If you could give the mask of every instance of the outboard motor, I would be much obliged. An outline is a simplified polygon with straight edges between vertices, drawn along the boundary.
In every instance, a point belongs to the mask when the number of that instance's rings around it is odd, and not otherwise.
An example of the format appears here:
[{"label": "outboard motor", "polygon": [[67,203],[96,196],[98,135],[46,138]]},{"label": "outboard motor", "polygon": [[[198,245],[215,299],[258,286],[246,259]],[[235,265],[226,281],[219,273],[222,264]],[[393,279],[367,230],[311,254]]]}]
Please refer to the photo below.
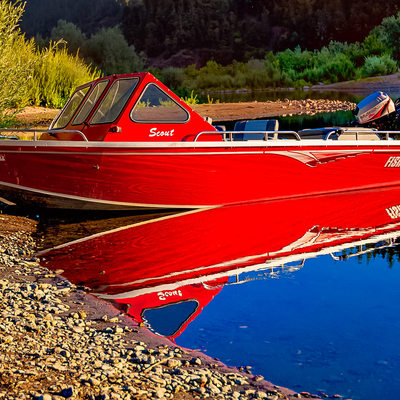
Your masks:
[{"label": "outboard motor", "polygon": [[[355,111],[357,123],[364,126],[371,127],[375,127],[379,129],[390,129],[391,127],[384,125],[392,125],[393,121],[397,119],[397,113],[390,115],[396,111],[395,105],[391,98],[386,93],[378,91],[364,98],[357,106]],[[376,121],[381,118],[383,120]]]}]

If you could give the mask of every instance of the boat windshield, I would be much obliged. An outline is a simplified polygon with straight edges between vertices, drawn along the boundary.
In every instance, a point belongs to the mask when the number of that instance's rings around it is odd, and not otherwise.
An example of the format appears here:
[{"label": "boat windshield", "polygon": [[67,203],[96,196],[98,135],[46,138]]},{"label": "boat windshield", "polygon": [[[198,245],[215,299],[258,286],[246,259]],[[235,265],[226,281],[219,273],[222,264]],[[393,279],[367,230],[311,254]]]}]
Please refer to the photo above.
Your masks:
[{"label": "boat windshield", "polygon": [[122,110],[136,86],[139,80],[138,78],[126,78],[114,81],[91,120],[91,124],[99,124],[110,123],[116,120],[116,119]]},{"label": "boat windshield", "polygon": [[82,106],[72,123],[72,125],[78,125],[83,123],[86,119],[99,99],[103,93],[109,82],[109,80],[104,80],[106,81],[101,81],[96,84],[85,101]]},{"label": "boat windshield", "polygon": [[61,112],[59,116],[51,128],[54,129],[61,129],[65,127],[69,122],[82,102],[88,92],[91,86],[89,85],[76,91],[71,97]]}]

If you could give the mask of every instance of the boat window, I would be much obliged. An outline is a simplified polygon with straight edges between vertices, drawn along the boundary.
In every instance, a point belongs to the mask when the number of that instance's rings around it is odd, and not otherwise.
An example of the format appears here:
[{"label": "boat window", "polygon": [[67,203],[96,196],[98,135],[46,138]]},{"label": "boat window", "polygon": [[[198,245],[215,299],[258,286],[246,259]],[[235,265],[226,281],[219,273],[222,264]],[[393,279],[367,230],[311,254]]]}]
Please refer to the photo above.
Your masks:
[{"label": "boat window", "polygon": [[155,308],[144,309],[141,315],[144,321],[149,328],[162,336],[166,336],[166,337],[175,335],[181,328],[193,315],[198,308],[199,303],[195,300],[185,300],[185,301],[177,303],[168,304]]},{"label": "boat window", "polygon": [[82,102],[90,88],[90,85],[80,89],[75,92],[65,106],[61,112],[58,118],[53,125],[51,129],[60,129],[65,127],[70,121],[72,117]]},{"label": "boat window", "polygon": [[131,119],[136,122],[185,122],[189,119],[189,115],[185,109],[184,109],[169,96],[157,86],[154,84],[149,84],[143,92],[140,98],[132,110],[131,115]]},{"label": "boat window", "polygon": [[82,124],[86,119],[90,113],[107,86],[110,80],[106,80],[100,82],[96,84],[85,101],[82,106],[72,123],[74,125]]},{"label": "boat window", "polygon": [[129,98],[136,86],[139,80],[138,78],[129,78],[125,79],[119,79],[114,81],[91,120],[91,124],[97,124],[110,123],[116,120]]}]

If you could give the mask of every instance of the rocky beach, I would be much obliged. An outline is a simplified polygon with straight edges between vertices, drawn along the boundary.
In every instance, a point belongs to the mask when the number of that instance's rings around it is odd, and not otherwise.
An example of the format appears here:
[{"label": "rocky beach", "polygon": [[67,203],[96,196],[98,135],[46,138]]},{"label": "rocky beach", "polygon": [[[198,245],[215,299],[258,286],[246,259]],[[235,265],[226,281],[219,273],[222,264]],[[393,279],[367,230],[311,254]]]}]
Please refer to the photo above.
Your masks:
[{"label": "rocky beach", "polygon": [[121,313],[109,303],[100,300],[85,292],[85,288],[75,286],[61,276],[63,271],[50,271],[40,266],[39,261],[34,255],[36,223],[28,219],[1,214],[0,219],[0,315],[0,399],[29,399],[52,400],[69,398],[74,399],[225,399],[229,400],[262,399],[273,400],[318,397],[304,392],[300,394],[267,382],[262,376],[252,374],[251,367],[230,368],[218,361],[195,350],[183,349],[166,339],[156,335]]}]

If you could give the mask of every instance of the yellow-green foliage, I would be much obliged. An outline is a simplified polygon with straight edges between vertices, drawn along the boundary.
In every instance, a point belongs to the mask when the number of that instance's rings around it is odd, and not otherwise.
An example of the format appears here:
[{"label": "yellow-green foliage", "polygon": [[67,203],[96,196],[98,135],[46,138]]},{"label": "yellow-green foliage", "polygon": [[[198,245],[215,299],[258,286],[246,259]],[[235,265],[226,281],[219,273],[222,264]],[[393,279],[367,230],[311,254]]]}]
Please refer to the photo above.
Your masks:
[{"label": "yellow-green foliage", "polygon": [[94,79],[99,76],[99,72],[92,69],[81,60],[78,55],[72,56],[68,54],[65,48],[58,43],[52,44],[46,49],[39,51],[33,40],[27,40],[18,27],[24,10],[25,3],[20,0],[13,2],[5,0],[0,0],[0,123],[11,115],[9,109],[22,107],[28,104],[43,105],[57,108],[63,106],[75,87]]},{"label": "yellow-green foliage", "polygon": [[183,100],[186,104],[190,105],[194,105],[199,104],[199,100],[197,94],[194,93],[194,90],[192,90],[190,96],[191,97],[184,97]]},{"label": "yellow-green foliage", "polygon": [[19,107],[25,105],[29,100],[27,93],[27,84],[32,78],[34,60],[32,56],[34,52],[34,45],[33,41],[27,41],[18,28],[18,24],[24,10],[24,4],[19,1],[12,4],[5,0],[0,0],[0,116],[3,116],[5,110],[13,107]]},{"label": "yellow-green foliage", "polygon": [[36,53],[36,61],[34,67],[33,78],[30,82],[29,92],[31,100],[33,104],[56,108],[62,107],[70,96],[73,90],[78,86],[95,79],[101,74],[96,70],[92,71],[90,67],[84,63],[77,53],[75,56],[69,55],[62,43],[51,43],[49,47]]}]

